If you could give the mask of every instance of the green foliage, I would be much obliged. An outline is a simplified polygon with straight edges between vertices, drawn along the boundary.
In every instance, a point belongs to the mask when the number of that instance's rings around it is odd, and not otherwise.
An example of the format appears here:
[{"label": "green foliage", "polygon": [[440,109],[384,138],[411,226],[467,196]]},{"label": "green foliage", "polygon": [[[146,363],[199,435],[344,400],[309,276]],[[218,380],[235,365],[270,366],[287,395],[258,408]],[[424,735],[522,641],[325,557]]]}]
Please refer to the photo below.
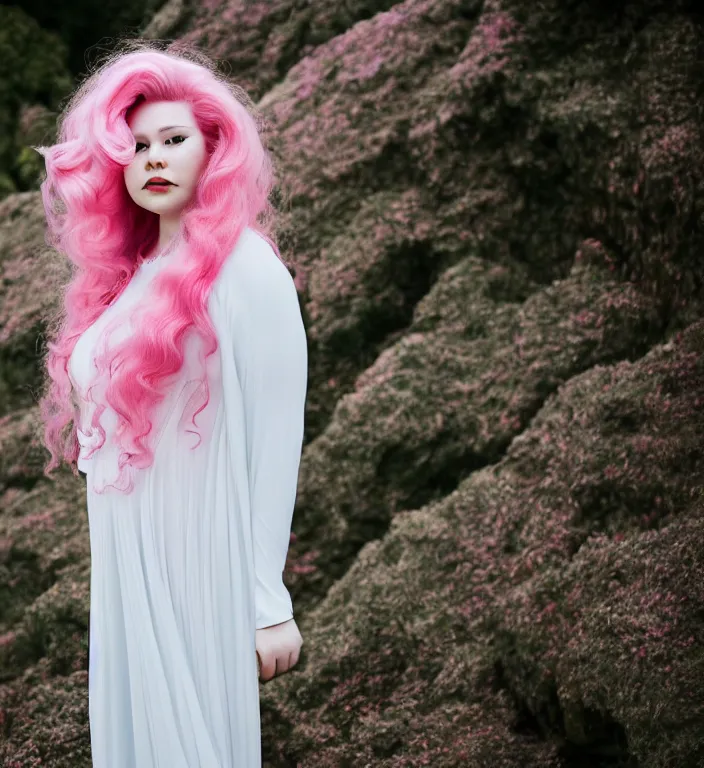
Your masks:
[{"label": "green foliage", "polygon": [[112,38],[136,34],[163,4],[165,0],[102,0],[99,4],[93,0],[71,0],[59,3],[48,3],[44,0],[22,0],[23,10],[43,28],[50,31],[61,40],[67,50],[66,62],[71,73],[77,76],[81,75],[94,57],[102,49],[101,42]]},{"label": "green foliage", "polygon": [[0,169],[3,181],[0,185],[0,193],[31,188],[36,180],[43,163],[31,157],[32,151],[26,147],[26,138],[18,133],[20,112],[23,106],[39,104],[54,111],[72,87],[72,81],[66,65],[67,47],[59,37],[40,28],[37,22],[17,7],[0,6]]}]

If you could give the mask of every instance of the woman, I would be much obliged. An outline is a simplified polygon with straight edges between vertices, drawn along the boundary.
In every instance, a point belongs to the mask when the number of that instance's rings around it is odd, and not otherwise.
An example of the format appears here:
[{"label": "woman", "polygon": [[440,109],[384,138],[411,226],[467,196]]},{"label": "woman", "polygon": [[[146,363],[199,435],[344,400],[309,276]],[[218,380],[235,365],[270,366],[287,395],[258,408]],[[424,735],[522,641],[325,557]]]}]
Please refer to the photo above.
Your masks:
[{"label": "woman", "polygon": [[257,671],[264,682],[296,665],[302,642],[282,576],[288,548],[301,450],[307,378],[306,338],[293,279],[257,221],[271,214],[272,167],[244,95],[220,76],[206,59],[144,47],[112,57],[78,89],[61,117],[57,145],[37,149],[45,156],[47,177],[41,186],[51,244],[74,263],[73,276],[65,291],[59,330],[47,354],[48,388],[41,402],[49,460],[46,476],[64,460],[86,474],[91,556],[89,708],[93,767],[252,768],[262,765]]}]

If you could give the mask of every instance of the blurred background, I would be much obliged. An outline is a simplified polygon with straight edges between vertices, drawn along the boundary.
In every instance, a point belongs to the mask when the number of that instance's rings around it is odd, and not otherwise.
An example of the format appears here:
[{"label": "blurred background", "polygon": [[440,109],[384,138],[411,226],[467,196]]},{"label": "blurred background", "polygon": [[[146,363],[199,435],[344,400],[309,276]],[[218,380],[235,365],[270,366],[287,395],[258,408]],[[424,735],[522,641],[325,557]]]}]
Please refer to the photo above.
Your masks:
[{"label": "blurred background", "polygon": [[64,468],[47,480],[37,407],[48,316],[69,273],[65,258],[46,247],[40,192],[44,161],[32,146],[53,144],[58,110],[96,60],[129,36],[197,45],[250,94],[267,121],[266,137],[280,173],[281,254],[293,265],[308,336],[310,372],[305,441],[286,577],[305,644],[297,669],[261,688],[263,750],[266,766],[566,768],[693,768],[704,765],[704,597],[703,436],[704,14],[695,1],[511,0],[211,0],[34,2],[0,5],[0,766],[90,767],[88,716],[89,543],[84,480]]},{"label": "blurred background", "polygon": [[0,147],[0,193],[3,197],[11,193],[37,188],[43,168],[43,158],[29,147],[54,143],[56,112],[96,57],[110,50],[116,36],[137,35],[164,3],[152,0],[129,3],[112,0],[101,4],[90,0],[69,5],[38,0],[29,0],[19,4],[0,4],[0,48],[2,55],[0,78],[0,117],[2,121]]}]

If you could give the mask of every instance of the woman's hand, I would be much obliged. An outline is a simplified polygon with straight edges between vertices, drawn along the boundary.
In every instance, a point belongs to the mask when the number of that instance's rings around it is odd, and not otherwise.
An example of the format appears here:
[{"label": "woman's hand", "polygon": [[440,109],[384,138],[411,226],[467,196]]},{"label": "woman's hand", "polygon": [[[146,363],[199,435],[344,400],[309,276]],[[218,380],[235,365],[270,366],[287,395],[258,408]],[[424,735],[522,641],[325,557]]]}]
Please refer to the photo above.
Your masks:
[{"label": "woman's hand", "polygon": [[256,653],[258,658],[259,672],[259,679],[264,683],[276,676],[287,672],[297,663],[303,640],[293,617],[285,622],[256,630]]}]

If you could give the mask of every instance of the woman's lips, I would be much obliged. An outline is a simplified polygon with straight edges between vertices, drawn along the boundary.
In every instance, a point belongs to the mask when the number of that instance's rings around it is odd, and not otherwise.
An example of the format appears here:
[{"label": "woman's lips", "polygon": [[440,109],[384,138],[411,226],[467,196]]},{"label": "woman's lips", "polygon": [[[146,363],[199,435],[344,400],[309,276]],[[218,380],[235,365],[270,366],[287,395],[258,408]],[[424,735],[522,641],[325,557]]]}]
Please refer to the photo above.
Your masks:
[{"label": "woman's lips", "polygon": [[155,182],[146,185],[145,188],[146,189],[153,192],[165,192],[172,186],[176,186],[171,183],[165,183],[161,182],[159,183]]}]

